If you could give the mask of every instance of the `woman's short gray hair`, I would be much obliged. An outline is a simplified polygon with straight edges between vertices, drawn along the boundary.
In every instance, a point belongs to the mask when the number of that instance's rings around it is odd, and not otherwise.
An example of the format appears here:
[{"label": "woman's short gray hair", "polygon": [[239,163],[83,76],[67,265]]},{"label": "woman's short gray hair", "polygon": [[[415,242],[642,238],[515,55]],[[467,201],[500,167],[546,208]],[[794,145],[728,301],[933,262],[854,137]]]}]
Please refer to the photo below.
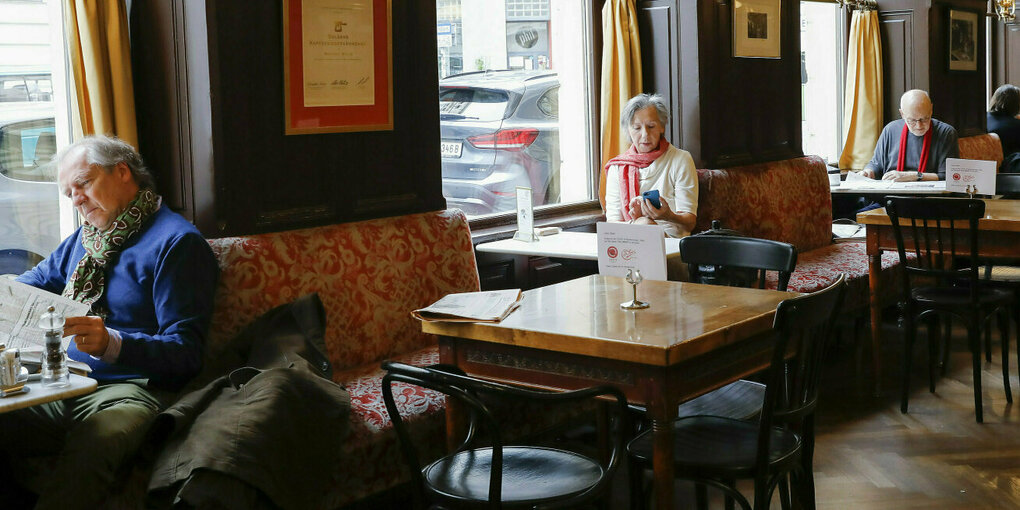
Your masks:
[{"label": "woman's short gray hair", "polygon": [[664,128],[669,124],[670,118],[670,113],[665,101],[660,94],[651,94],[643,93],[631,98],[626,104],[621,114],[621,126],[626,130],[629,126],[635,114],[642,109],[652,106],[656,109],[660,122]]},{"label": "woman's short gray hair", "polygon": [[80,149],[85,151],[86,162],[89,166],[96,165],[103,167],[108,173],[119,163],[125,163],[129,169],[136,183],[140,189],[155,189],[154,178],[144,164],[140,154],[133,146],[114,136],[100,135],[89,135],[61,150],[54,159],[59,163],[69,154]]}]

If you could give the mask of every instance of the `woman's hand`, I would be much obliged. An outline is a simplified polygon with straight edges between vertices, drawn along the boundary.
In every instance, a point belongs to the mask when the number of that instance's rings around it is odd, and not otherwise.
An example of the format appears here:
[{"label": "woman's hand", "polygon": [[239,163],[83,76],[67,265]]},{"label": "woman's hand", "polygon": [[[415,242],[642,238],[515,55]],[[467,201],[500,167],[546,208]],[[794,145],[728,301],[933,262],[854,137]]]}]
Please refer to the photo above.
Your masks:
[{"label": "woman's hand", "polygon": [[645,216],[642,206],[645,201],[642,196],[633,197],[628,206],[631,217],[634,219]]},{"label": "woman's hand", "polygon": [[658,221],[659,219],[673,221],[673,217],[674,215],[667,201],[660,198],[660,208],[655,208],[648,199],[641,199],[640,202],[642,215]]},{"label": "woman's hand", "polygon": [[109,334],[101,317],[89,316],[83,317],[70,317],[66,318],[63,332],[65,337],[73,335],[78,350],[96,357],[101,357],[105,352],[109,343]]}]

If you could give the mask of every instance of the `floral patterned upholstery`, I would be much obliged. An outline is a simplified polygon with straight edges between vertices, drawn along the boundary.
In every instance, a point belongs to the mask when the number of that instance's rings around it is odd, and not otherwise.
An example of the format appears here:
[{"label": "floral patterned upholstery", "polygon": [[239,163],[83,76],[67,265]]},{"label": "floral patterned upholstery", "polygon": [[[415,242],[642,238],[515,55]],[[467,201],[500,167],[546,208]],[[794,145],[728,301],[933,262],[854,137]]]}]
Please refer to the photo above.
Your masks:
[{"label": "floral patterned upholstery", "polygon": [[[247,324],[274,307],[313,292],[319,293],[327,314],[325,344],[334,369],[334,380],[349,389],[352,404],[350,436],[334,468],[332,489],[324,496],[322,508],[337,508],[408,480],[398,441],[382,401],[380,360],[391,359],[421,365],[439,362],[435,337],[422,333],[419,323],[409,315],[412,310],[428,305],[448,293],[479,290],[479,281],[467,218],[457,209],[291,231],[209,240],[221,268],[214,313],[206,350],[207,366]],[[444,396],[422,389],[407,387],[401,390],[398,405],[405,408],[414,434],[440,454],[444,445]]]},{"label": "floral patterned upholstery", "polygon": [[696,232],[708,229],[712,220],[720,220],[724,228],[736,230],[748,236],[791,243],[802,253],[831,243],[832,209],[826,167],[823,161],[815,155],[795,159],[716,170],[698,170],[699,192]]},{"label": "floral patterned upholstery", "polygon": [[[792,243],[798,250],[797,265],[787,289],[796,292],[812,292],[824,288],[840,273],[846,273],[848,288],[843,307],[849,310],[865,309],[869,304],[868,261],[864,242],[832,243],[831,198],[825,163],[815,155],[788,160],[718,170],[698,170],[700,187],[697,232],[708,229],[712,220],[719,220],[724,228],[736,230],[748,236]],[[889,252],[882,256],[881,286],[886,289],[899,289],[899,281],[896,277],[900,268],[897,254]],[[777,288],[777,275],[769,274],[766,284],[767,288]]]},{"label": "floral patterned upholstery", "polygon": [[965,159],[996,161],[997,170],[1001,165],[1004,157],[1000,138],[994,132],[985,134],[959,138],[958,142],[960,158]]}]

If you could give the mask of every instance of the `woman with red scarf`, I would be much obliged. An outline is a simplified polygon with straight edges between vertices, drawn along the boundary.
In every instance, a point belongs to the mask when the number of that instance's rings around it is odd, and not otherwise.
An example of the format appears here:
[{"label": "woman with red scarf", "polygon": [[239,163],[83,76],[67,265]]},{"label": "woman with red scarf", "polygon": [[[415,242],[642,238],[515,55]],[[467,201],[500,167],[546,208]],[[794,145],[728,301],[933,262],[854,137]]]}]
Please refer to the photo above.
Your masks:
[{"label": "woman with red scarf", "polygon": [[[606,163],[606,216],[608,221],[628,221],[641,224],[659,224],[668,237],[682,237],[689,235],[695,226],[698,196],[698,179],[693,159],[688,152],[673,146],[662,136],[669,121],[669,111],[661,95],[641,94],[630,99],[622,112],[621,123],[629,134],[633,145],[625,152]],[[656,189],[659,193],[661,207],[655,207],[651,201],[642,198],[641,193]]]}]

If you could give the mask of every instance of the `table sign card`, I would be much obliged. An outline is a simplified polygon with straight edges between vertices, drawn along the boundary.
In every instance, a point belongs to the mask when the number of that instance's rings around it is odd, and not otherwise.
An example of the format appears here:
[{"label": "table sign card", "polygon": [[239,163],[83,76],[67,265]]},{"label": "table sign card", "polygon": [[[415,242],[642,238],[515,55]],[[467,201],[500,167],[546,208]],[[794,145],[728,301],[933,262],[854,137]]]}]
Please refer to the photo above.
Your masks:
[{"label": "table sign card", "polygon": [[640,270],[644,280],[658,280],[663,281],[667,279],[664,235],[662,228],[657,225],[639,225],[624,223],[611,223],[601,222],[596,224],[597,232],[598,262],[599,274],[604,275],[626,277],[628,269],[635,268]]},{"label": "table sign card", "polygon": [[996,161],[958,159],[954,158],[946,158],[946,190],[953,192],[987,195],[995,195],[996,173]]},{"label": "table sign card", "polygon": [[517,221],[518,227],[517,231],[514,235],[514,239],[527,242],[537,241],[538,239],[534,232],[534,223],[532,197],[532,192],[531,188],[518,186],[516,189],[517,213]]}]

